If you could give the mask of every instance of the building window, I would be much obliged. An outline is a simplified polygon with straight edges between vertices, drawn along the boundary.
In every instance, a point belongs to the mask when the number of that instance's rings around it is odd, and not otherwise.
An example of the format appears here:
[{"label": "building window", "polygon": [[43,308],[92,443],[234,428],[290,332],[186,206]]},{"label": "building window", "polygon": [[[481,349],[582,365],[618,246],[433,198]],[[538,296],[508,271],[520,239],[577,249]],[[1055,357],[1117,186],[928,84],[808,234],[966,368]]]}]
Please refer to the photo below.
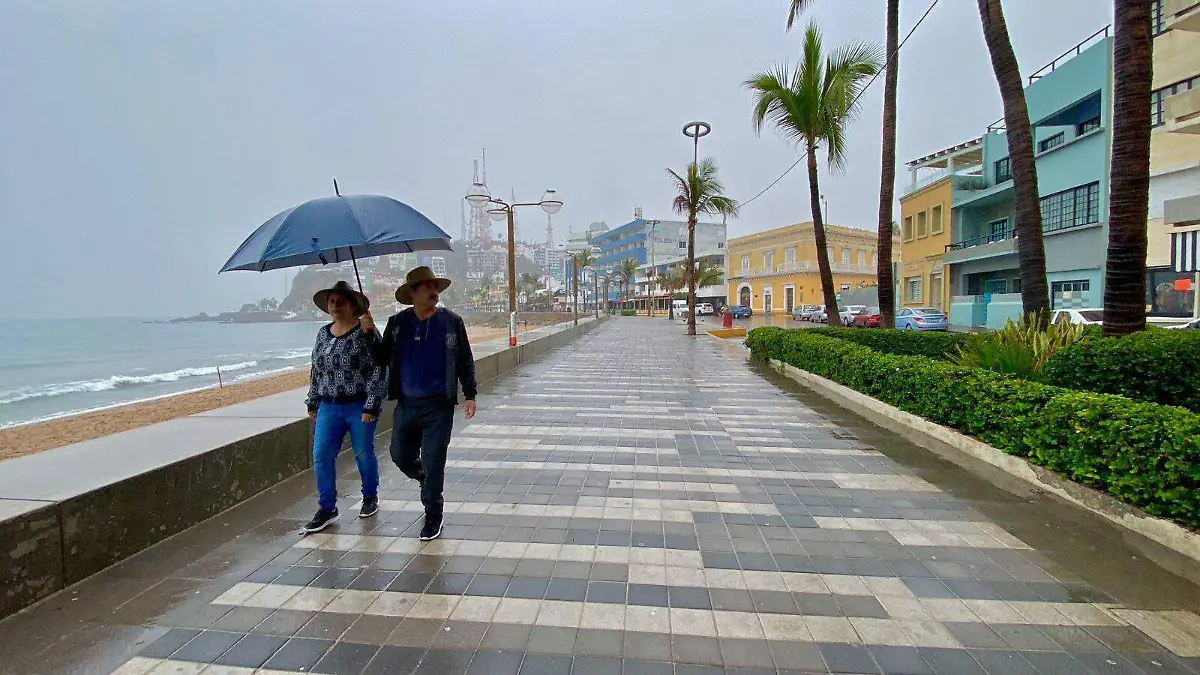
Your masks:
[{"label": "building window", "polygon": [[1009,238],[1009,222],[1007,218],[990,221],[988,224],[988,243],[995,243]]},{"label": "building window", "polygon": [[1011,162],[1009,157],[1005,157],[995,162],[995,181],[997,184],[1012,180],[1011,166]]},{"label": "building window", "polygon": [[750,255],[743,255],[741,258],[741,266],[742,270],[748,270],[750,267]]},{"label": "building window", "polygon": [[686,249],[687,247],[687,242],[685,241],[679,241],[678,244],[678,248],[681,249]]},{"label": "building window", "polygon": [[842,260],[841,258],[842,263],[847,265],[850,264],[851,252],[849,248],[844,248],[842,251]]},{"label": "building window", "polygon": [[717,249],[721,249],[725,248],[725,246],[726,242],[722,241],[719,241],[717,245]]},{"label": "building window", "polygon": [[1062,145],[1065,141],[1064,133],[1060,132],[1043,140],[1038,143],[1038,152],[1044,152],[1058,146]]},{"label": "building window", "polygon": [[917,221],[916,234],[919,239],[928,236],[928,230],[927,213],[923,211],[917,214]]},{"label": "building window", "polygon": [[858,254],[858,264],[861,268],[866,266],[866,251],[860,250]]},{"label": "building window", "polygon": [[913,241],[913,224],[911,215],[904,218],[903,229],[903,241]]},{"label": "building window", "polygon": [[1097,116],[1087,120],[1077,125],[1077,136],[1081,136],[1092,131],[1100,128],[1100,117],[1098,114]]},{"label": "building window", "polygon": [[[1070,306],[1073,302],[1078,303],[1083,300],[1083,293],[1090,291],[1090,280],[1075,280],[1056,282],[1051,282],[1051,294],[1052,308],[1060,308],[1060,306]],[[1081,305],[1075,304],[1076,308]]]},{"label": "building window", "polygon": [[1157,36],[1167,32],[1163,8],[1163,0],[1152,0],[1151,5],[1152,36]]},{"label": "building window", "polygon": [[1008,281],[1005,279],[995,279],[987,281],[987,293],[992,294],[1003,294],[1008,292]]},{"label": "building window", "polygon": [[1078,227],[1099,222],[1099,182],[1090,184],[1042,197],[1040,203],[1044,231],[1050,232]]},{"label": "building window", "polygon": [[790,264],[795,263],[796,259],[797,247],[791,247],[785,250],[785,262]]},{"label": "building window", "polygon": [[1181,81],[1151,92],[1152,118],[1152,126],[1159,126],[1165,123],[1165,117],[1164,102],[1166,98],[1175,94],[1195,88],[1200,87],[1200,74],[1187,80]]},{"label": "building window", "polygon": [[766,251],[763,255],[763,263],[765,270],[772,271],[774,267],[773,251]]},{"label": "building window", "polygon": [[941,205],[932,206],[931,213],[931,226],[930,230],[931,234],[939,234],[943,232],[943,210]]},{"label": "building window", "polygon": [[918,277],[906,279],[907,287],[907,292],[908,302],[922,302],[922,279]]}]

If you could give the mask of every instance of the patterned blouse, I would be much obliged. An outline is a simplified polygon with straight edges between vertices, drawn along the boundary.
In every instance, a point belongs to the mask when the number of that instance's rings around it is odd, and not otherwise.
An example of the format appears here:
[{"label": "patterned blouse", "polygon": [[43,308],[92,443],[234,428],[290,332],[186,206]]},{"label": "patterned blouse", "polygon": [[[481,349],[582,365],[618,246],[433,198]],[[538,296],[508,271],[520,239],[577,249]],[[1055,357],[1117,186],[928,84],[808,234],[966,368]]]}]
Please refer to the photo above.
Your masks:
[{"label": "patterned blouse", "polygon": [[365,401],[364,412],[378,415],[386,395],[387,379],[385,369],[376,362],[371,351],[371,343],[358,326],[340,337],[333,336],[330,323],[319,330],[312,355],[311,364],[310,386],[306,402],[309,410],[316,410],[320,403],[345,403]]}]

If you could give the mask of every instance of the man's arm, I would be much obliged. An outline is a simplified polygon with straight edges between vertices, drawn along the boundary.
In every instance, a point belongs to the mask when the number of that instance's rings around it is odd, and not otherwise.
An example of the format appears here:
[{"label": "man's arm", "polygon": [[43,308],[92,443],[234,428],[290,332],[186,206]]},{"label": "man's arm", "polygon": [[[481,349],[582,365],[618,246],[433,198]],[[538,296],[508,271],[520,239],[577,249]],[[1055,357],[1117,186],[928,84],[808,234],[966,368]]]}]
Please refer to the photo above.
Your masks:
[{"label": "man's arm", "polygon": [[389,367],[393,353],[395,341],[395,325],[400,315],[396,314],[389,318],[382,334],[377,330],[364,331],[363,335],[369,346],[372,356],[380,367],[385,369]]},{"label": "man's arm", "polygon": [[468,401],[475,401],[477,394],[477,386],[474,360],[464,321],[460,317],[456,317],[455,328],[457,335],[458,348],[457,353],[456,372],[463,390],[464,399]]}]

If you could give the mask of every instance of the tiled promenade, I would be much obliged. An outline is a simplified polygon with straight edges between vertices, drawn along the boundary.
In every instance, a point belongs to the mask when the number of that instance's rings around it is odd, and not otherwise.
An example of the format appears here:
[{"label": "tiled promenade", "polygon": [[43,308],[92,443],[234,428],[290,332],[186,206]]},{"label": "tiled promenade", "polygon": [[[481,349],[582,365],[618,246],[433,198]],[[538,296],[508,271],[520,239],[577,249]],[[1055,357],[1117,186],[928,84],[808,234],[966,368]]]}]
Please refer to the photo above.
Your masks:
[{"label": "tiled promenade", "polygon": [[[1095,567],[1116,570],[1092,584],[1087,551],[1059,549],[1052,534],[1037,535],[1053,552],[1014,536],[1008,523],[988,517],[989,508],[1027,518],[1035,508],[957,469],[915,470],[893,457],[922,455],[901,440],[783,390],[752,371],[736,348],[707,337],[690,340],[664,319],[620,319],[484,388],[476,421],[458,421],[447,479],[447,523],[442,540],[424,545],[416,539],[421,515],[415,487],[385,460],[380,515],[355,521],[356,498],[343,499],[341,528],[301,539],[294,531],[313,509],[307,478],[267,504],[248,504],[226,519],[247,533],[206,551],[202,539],[220,537],[220,529],[160,548],[191,546],[194,553],[152,550],[151,561],[137,559],[0,627],[4,672],[243,675],[255,673],[679,673],[741,672],[938,673],[1200,673],[1200,621],[1191,613],[1200,591],[1149,566],[1101,560],[1133,555],[1117,541],[1095,547]],[[1060,523],[1043,513],[1039,528],[1093,527],[1076,520]],[[356,476],[348,464],[339,486],[352,494]],[[950,494],[963,484],[986,486],[969,495]],[[1146,570],[1145,577],[1119,578],[1125,568]]]}]

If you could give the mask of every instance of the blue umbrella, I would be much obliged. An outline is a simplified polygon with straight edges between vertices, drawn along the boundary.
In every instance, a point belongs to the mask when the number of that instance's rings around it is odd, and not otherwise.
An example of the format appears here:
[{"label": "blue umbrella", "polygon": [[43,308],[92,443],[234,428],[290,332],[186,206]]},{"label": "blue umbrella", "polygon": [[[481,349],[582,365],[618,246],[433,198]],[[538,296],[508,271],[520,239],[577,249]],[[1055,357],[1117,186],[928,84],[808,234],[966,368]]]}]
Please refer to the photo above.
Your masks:
[{"label": "blue umbrella", "polygon": [[376,195],[338,195],[315,199],[279,213],[261,226],[241,244],[219,272],[241,270],[264,271],[320,263],[352,261],[361,292],[362,284],[358,276],[356,258],[429,250],[451,250],[450,236],[430,220],[410,206],[388,197]]}]

